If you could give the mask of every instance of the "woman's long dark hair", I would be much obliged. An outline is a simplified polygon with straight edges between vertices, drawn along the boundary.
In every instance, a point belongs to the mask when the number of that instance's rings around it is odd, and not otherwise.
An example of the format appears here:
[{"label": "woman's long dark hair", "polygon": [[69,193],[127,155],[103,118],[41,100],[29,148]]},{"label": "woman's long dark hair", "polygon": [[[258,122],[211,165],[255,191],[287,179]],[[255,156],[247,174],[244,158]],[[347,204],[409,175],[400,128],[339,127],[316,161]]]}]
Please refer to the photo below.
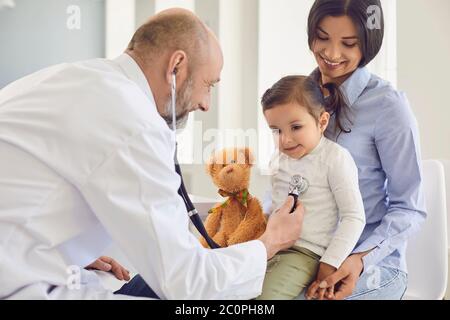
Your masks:
[{"label": "woman's long dark hair", "polygon": [[342,116],[347,116],[347,105],[344,97],[335,84],[330,83],[323,86],[330,92],[330,97],[325,99],[318,82],[311,77],[294,75],[284,77],[275,83],[271,88],[266,91],[262,97],[261,102],[263,108],[263,112],[280,105],[291,103],[295,103],[306,108],[318,124],[321,113],[325,111],[335,114],[336,124],[335,130],[339,128],[342,132],[348,133],[352,130],[343,127],[341,123]]},{"label": "woman's long dark hair", "polygon": [[349,116],[350,109],[343,94],[339,88],[335,83],[330,82],[322,86],[327,89],[330,95],[325,99],[326,111],[333,115],[335,119],[335,123],[334,134],[339,128],[340,132],[349,133],[351,132],[351,128],[345,128],[342,123],[345,119],[351,126],[353,123]]}]

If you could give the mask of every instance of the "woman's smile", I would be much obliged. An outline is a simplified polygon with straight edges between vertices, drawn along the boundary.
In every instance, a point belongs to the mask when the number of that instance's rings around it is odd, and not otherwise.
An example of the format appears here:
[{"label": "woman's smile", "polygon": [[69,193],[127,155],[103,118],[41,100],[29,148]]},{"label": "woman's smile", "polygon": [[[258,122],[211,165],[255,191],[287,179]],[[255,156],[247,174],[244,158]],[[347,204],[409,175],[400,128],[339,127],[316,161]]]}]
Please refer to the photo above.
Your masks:
[{"label": "woman's smile", "polygon": [[319,57],[321,62],[323,62],[322,65],[331,70],[335,70],[345,65],[346,61],[341,61],[335,62],[327,59],[322,56],[323,55],[318,54]]}]

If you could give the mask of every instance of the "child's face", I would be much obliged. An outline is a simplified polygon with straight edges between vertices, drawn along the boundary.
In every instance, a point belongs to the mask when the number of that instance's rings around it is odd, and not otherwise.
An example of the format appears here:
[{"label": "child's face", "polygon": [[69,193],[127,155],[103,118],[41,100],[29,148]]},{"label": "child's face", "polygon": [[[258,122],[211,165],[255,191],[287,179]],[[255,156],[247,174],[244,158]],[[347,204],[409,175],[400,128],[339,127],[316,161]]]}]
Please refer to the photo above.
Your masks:
[{"label": "child's face", "polygon": [[319,25],[315,39],[311,48],[325,81],[339,83],[344,81],[358,66],[362,58],[362,53],[359,44],[357,30],[352,20],[347,16],[336,17],[328,16],[323,19]]},{"label": "child's face", "polygon": [[329,116],[328,112],[323,112],[320,117],[318,124],[313,116],[308,112],[306,108],[295,103],[288,103],[290,104],[279,105],[265,111],[264,114],[269,126],[272,130],[274,134],[275,142],[280,151],[292,158],[299,159],[311,152],[318,144],[328,124]]}]

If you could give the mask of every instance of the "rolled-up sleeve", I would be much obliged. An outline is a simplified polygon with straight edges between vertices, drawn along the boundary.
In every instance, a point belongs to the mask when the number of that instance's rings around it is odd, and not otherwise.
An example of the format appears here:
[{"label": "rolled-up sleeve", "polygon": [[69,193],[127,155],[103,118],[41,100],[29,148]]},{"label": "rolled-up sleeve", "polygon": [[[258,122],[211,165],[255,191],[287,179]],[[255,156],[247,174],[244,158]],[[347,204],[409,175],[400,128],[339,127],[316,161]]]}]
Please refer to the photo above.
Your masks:
[{"label": "rolled-up sleeve", "polygon": [[410,109],[408,101],[402,93],[392,92],[386,98],[389,108],[381,111],[374,128],[375,143],[386,178],[388,209],[381,222],[365,241],[360,244],[353,253],[372,251],[363,258],[365,268],[376,264],[405,244],[410,235],[417,231],[426,217],[424,197],[422,187],[422,177],[418,127],[415,119]]},{"label": "rolled-up sleeve", "polygon": [[177,192],[181,180],[174,171],[173,152],[173,137],[156,129],[149,128],[129,139],[127,143],[112,154],[92,173],[81,188],[81,192],[92,210],[150,287],[163,299],[249,299],[260,294],[265,273],[267,257],[265,247],[261,241],[256,240],[226,248],[213,250],[203,248],[196,237],[188,231],[189,222],[184,204]]}]

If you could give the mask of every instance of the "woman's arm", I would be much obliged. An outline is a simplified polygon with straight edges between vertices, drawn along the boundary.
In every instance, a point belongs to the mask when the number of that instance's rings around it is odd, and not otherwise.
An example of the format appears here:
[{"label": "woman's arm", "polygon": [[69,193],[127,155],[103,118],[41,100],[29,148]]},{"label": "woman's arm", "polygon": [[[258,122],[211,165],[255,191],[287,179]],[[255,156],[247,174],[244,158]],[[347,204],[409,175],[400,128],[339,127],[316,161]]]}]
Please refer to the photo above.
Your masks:
[{"label": "woman's arm", "polygon": [[387,183],[387,194],[389,201],[388,209],[380,224],[366,240],[357,247],[354,253],[359,253],[371,250],[363,259],[365,269],[370,265],[375,265],[407,242],[408,237],[417,230],[426,217],[424,198],[422,187],[421,161],[417,123],[410,109],[408,101],[404,95],[394,91],[387,96],[389,107],[388,112],[382,112],[376,122],[374,136],[383,171],[386,175]]}]

